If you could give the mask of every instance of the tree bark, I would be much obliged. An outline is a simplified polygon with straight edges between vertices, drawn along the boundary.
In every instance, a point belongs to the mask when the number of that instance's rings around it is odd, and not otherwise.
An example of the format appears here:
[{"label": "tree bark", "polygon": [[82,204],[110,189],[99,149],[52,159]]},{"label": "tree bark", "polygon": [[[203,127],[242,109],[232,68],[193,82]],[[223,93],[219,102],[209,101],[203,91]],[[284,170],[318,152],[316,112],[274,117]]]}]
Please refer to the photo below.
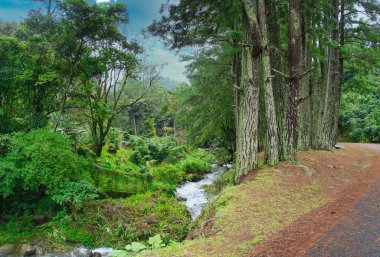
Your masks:
[{"label": "tree bark", "polygon": [[[273,80],[272,80],[276,114],[277,123],[278,137],[279,159],[284,161],[285,157],[285,149],[286,143],[285,139],[286,117],[287,104],[288,94],[288,89],[284,79],[279,76],[274,76]],[[270,60],[272,69],[280,71],[282,68],[281,62],[280,43],[280,29],[278,19],[278,12],[276,3],[272,0],[265,0],[266,7],[267,19],[269,39],[270,45]]]},{"label": "tree bark", "polygon": [[[323,52],[325,61],[321,63],[322,86],[320,91],[318,107],[318,124],[313,143],[313,148],[329,150],[333,149],[336,142],[338,124],[341,84],[342,77],[340,64],[339,29],[339,0],[330,0],[331,10],[324,13],[324,25],[327,29],[326,33],[331,43],[326,42],[326,40],[320,39],[321,48],[324,46]],[[331,25],[331,20],[334,23]]]},{"label": "tree bark", "polygon": [[250,171],[257,168],[258,136],[258,115],[259,93],[259,53],[256,52],[260,47],[258,44],[254,45],[252,39],[259,35],[257,19],[255,20],[254,10],[252,2],[248,0],[244,0],[243,3],[243,21],[244,37],[242,57],[242,68],[241,81],[239,109],[237,136],[237,156],[236,165],[237,163],[235,178],[237,180],[242,176],[247,174]]},{"label": "tree bark", "polygon": [[260,41],[262,52],[263,73],[264,85],[265,112],[267,129],[266,137],[265,154],[265,162],[270,165],[274,165],[278,164],[279,160],[278,133],[277,121],[276,117],[275,104],[273,90],[273,80],[271,62],[270,53],[269,49],[270,45],[268,32],[267,17],[265,0],[258,0],[258,8],[260,31],[261,32]]},{"label": "tree bark", "polygon": [[298,105],[299,93],[301,82],[301,37],[300,39],[301,31],[301,23],[300,8],[298,0],[289,0],[288,21],[288,85],[290,94],[289,95],[289,102],[287,118],[287,158],[292,161],[296,161],[296,153],[298,145]]},{"label": "tree bark", "polygon": [[[300,100],[299,105],[299,135],[298,150],[307,150],[311,147],[312,121],[312,96],[313,86],[312,82],[310,78],[310,73],[308,73],[301,78]],[[311,48],[312,43],[309,36],[308,32],[306,32],[310,30],[310,18],[306,15],[302,13],[302,20],[301,24],[302,38],[301,42],[302,44],[302,69],[306,71],[311,68],[312,63]]]}]

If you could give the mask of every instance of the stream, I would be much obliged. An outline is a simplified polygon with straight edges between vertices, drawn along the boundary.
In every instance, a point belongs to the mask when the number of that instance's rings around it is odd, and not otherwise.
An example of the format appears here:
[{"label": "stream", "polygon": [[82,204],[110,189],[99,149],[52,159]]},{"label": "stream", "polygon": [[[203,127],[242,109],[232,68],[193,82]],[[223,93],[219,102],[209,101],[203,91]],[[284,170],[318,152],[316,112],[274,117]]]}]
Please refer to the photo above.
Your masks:
[{"label": "stream", "polygon": [[[199,181],[195,182],[187,182],[177,188],[176,193],[176,198],[184,200],[182,201],[187,207],[193,220],[199,216],[207,203],[210,196],[204,190],[203,186],[207,185],[211,185],[218,177],[229,169],[231,165],[227,165],[221,166],[213,165],[210,173],[207,173],[203,179]],[[38,256],[43,257],[108,257],[109,253],[114,249],[104,247],[91,250],[83,247],[79,247],[69,252],[59,253],[45,253]],[[0,254],[0,257],[5,256],[5,255]]]},{"label": "stream", "polygon": [[204,190],[203,186],[207,185],[211,185],[217,178],[229,168],[229,165],[220,166],[212,165],[211,172],[205,175],[204,179],[196,182],[187,182],[181,186],[176,189],[176,195],[178,199],[186,199],[185,203],[188,209],[193,220],[199,216],[204,208],[208,201],[209,196]]}]

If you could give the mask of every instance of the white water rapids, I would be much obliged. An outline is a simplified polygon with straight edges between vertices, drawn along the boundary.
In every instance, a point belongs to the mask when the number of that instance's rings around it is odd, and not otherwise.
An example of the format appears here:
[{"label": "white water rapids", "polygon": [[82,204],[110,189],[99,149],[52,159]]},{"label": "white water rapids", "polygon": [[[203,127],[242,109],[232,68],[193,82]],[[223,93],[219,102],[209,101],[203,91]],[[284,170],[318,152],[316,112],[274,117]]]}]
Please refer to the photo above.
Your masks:
[{"label": "white water rapids", "polygon": [[210,185],[223,173],[230,167],[229,165],[219,166],[213,165],[210,173],[206,174],[203,180],[196,182],[187,182],[181,186],[177,188],[176,193],[177,198],[182,199],[180,198],[186,199],[185,203],[190,213],[192,220],[198,217],[207,203],[209,196],[205,191],[204,188],[205,185]]}]

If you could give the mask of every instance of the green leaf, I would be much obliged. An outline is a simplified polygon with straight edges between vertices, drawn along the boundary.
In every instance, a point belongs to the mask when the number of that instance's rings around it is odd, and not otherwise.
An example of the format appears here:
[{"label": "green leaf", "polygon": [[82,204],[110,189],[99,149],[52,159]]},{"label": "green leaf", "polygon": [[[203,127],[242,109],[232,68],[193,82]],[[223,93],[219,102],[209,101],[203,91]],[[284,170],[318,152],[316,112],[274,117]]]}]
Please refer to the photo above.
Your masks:
[{"label": "green leaf", "polygon": [[132,244],[126,246],[125,249],[129,251],[135,252],[139,252],[147,248],[144,244],[137,242],[132,242]]},{"label": "green leaf", "polygon": [[158,249],[162,247],[162,244],[163,242],[160,235],[158,234],[154,236],[149,238],[148,243],[153,249]]}]

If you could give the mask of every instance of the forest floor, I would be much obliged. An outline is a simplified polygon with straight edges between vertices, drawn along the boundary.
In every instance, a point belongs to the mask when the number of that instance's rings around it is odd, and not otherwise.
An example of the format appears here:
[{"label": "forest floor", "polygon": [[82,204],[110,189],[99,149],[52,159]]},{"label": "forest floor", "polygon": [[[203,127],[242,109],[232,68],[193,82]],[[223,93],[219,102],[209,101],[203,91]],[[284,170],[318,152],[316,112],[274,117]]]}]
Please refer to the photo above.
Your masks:
[{"label": "forest floor", "polygon": [[378,256],[380,245],[379,193],[380,189],[380,148],[374,145],[356,144],[343,144],[343,149],[332,151],[308,151],[298,153],[298,164],[282,163],[277,167],[262,169],[245,177],[240,185],[226,188],[205,210],[198,223],[198,227],[191,232],[193,240],[186,240],[183,244],[153,252],[146,252],[144,256],[292,256]]}]

